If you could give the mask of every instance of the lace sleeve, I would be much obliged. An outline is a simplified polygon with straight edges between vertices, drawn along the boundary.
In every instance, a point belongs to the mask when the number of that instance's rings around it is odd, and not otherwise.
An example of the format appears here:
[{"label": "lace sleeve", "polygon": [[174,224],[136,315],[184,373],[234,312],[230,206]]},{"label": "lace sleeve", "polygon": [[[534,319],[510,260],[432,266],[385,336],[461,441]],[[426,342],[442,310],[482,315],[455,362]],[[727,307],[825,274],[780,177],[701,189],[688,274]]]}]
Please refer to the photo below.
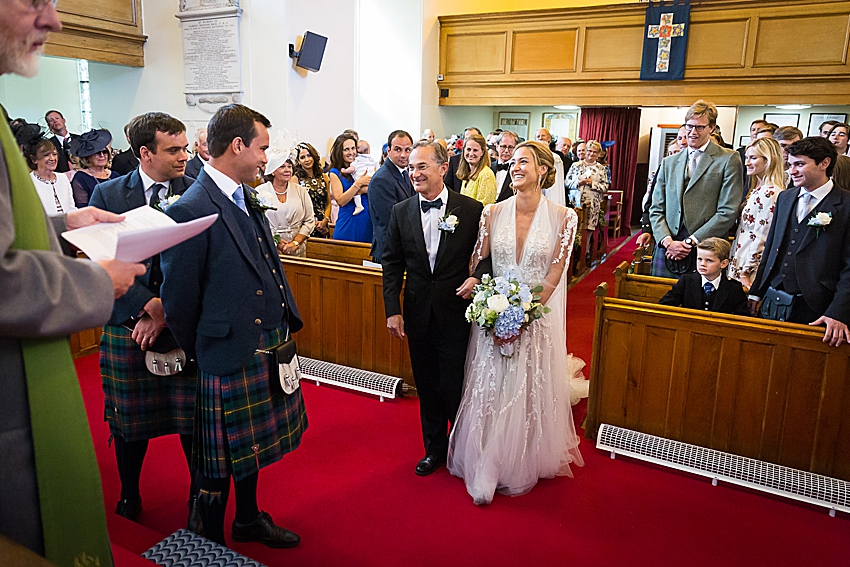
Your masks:
[{"label": "lace sleeve", "polygon": [[556,250],[553,254],[551,263],[547,274],[542,283],[544,289],[541,295],[541,302],[545,304],[552,293],[561,281],[565,271],[568,270],[578,223],[578,218],[575,212],[571,209],[566,209],[566,214],[558,234],[556,245]]},{"label": "lace sleeve", "polygon": [[494,205],[486,205],[482,213],[479,225],[479,230],[477,242],[473,252],[472,263],[472,270],[474,271],[480,261],[490,256],[490,243],[489,232],[491,224],[491,212]]}]

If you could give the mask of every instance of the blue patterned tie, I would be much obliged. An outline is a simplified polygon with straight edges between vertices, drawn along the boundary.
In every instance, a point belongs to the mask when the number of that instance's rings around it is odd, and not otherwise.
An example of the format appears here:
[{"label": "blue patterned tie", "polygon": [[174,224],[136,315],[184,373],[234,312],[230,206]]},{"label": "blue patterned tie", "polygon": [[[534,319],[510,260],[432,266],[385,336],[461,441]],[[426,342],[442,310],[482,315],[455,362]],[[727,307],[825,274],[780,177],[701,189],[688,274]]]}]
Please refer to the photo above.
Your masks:
[{"label": "blue patterned tie", "polygon": [[233,199],[235,203],[244,213],[248,214],[245,202],[243,189],[240,185],[233,194]]},{"label": "blue patterned tie", "polygon": [[713,284],[710,282],[706,282],[703,287],[704,287],[705,294],[709,296],[714,293],[715,289]]}]

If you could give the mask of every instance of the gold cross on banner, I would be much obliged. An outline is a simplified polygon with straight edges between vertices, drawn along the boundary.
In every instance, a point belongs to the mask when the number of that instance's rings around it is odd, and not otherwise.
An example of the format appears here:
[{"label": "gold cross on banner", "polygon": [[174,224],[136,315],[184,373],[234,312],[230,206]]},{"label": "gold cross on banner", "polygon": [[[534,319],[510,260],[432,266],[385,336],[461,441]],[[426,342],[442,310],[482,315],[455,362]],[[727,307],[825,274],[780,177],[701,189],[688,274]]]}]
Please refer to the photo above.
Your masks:
[{"label": "gold cross on banner", "polygon": [[659,39],[656,63],[656,72],[668,72],[672,38],[684,36],[685,23],[673,24],[674,13],[666,13],[661,15],[660,25],[656,26],[649,26],[648,38]]}]

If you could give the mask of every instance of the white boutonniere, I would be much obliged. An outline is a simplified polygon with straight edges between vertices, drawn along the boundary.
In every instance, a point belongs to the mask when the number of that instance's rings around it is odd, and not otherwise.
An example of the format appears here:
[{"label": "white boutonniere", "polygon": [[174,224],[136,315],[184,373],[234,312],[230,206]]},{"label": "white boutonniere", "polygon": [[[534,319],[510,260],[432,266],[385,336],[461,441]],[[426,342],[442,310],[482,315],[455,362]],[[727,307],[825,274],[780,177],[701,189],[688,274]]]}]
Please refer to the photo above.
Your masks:
[{"label": "white boutonniere", "polygon": [[827,212],[821,212],[809,218],[808,225],[816,229],[816,238],[818,237],[821,230],[825,230],[827,226],[831,223],[832,219],[832,214]]},{"label": "white boutonniere", "polygon": [[263,213],[268,210],[277,210],[277,205],[279,202],[274,193],[273,190],[270,190],[271,185],[269,182],[258,187],[253,191],[246,191],[246,195],[249,203],[253,208]]},{"label": "white boutonniere", "polygon": [[172,194],[163,199],[158,202],[156,206],[161,212],[166,213],[167,209],[177,202],[181,195],[174,195]]},{"label": "white boutonniere", "polygon": [[459,223],[459,219],[453,213],[449,213],[439,220],[438,226],[439,230],[449,233],[454,233],[456,228]]}]

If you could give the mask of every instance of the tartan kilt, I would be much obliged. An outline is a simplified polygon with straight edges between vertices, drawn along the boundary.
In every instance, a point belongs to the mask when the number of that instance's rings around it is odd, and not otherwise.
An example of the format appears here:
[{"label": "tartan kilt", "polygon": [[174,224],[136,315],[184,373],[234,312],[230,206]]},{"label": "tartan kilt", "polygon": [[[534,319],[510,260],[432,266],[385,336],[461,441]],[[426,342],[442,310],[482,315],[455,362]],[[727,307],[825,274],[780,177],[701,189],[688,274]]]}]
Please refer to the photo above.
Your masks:
[{"label": "tartan kilt", "polygon": [[145,440],[168,434],[189,434],[193,433],[197,380],[194,365],[185,373],[165,377],[151,374],[145,366],[144,353],[132,337],[132,331],[122,326],[106,325],[103,329],[100,350],[100,363],[104,396],[104,418],[109,424],[111,433],[128,441]]},{"label": "tartan kilt", "polygon": [[[232,374],[219,377],[199,370],[199,390],[197,408],[198,426],[195,430],[196,465],[203,475],[212,478],[226,478],[231,473],[235,480],[240,480],[279,460],[300,445],[302,435],[308,426],[305,406],[300,388],[289,396],[278,388],[273,390],[270,386],[270,372],[277,381],[277,368],[272,363],[274,357],[264,354],[255,354],[244,367]],[[278,345],[285,339],[285,333],[280,328],[262,332],[258,349],[265,349]]]}]

